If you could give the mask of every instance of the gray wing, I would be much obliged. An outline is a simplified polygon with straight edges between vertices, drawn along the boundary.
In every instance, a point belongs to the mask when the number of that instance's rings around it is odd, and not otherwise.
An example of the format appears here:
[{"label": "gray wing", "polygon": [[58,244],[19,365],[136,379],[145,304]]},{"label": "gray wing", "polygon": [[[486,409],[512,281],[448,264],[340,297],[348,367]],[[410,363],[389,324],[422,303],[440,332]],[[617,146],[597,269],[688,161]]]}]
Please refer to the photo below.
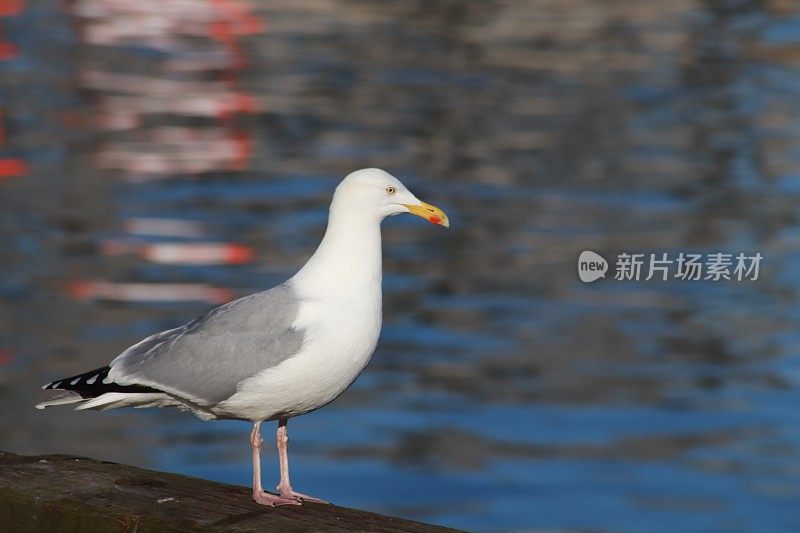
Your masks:
[{"label": "gray wing", "polygon": [[206,406],[213,405],[227,399],[235,393],[240,382],[282,362],[299,352],[305,332],[291,328],[299,308],[300,301],[290,286],[283,284],[266,291],[248,296],[213,309],[205,315],[181,327],[152,335],[120,354],[110,365],[109,378],[122,385],[140,384],[150,386]]}]

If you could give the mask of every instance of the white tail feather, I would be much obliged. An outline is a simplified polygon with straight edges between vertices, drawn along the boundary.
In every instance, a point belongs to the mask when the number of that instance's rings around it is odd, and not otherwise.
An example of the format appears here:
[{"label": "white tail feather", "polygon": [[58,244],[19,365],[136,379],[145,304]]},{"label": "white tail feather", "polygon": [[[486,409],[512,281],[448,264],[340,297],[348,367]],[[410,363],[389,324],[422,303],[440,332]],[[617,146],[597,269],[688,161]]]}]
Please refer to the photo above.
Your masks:
[{"label": "white tail feather", "polygon": [[36,405],[36,409],[43,409],[49,406],[61,405],[75,403],[85,400],[76,392],[70,391],[53,397]]},{"label": "white tail feather", "polygon": [[152,406],[173,405],[177,402],[164,393],[139,393],[109,392],[87,401],[76,407],[75,410],[84,410],[88,409],[99,410],[105,410],[131,406]]}]

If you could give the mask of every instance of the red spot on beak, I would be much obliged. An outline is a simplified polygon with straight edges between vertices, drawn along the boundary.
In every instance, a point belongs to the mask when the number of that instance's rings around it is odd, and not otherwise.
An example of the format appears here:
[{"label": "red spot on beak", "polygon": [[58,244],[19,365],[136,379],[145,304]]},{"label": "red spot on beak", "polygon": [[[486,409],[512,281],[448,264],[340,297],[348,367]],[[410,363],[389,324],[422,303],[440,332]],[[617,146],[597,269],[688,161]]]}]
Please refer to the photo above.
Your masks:
[{"label": "red spot on beak", "polygon": [[436,224],[441,224],[442,220],[441,218],[435,215],[432,215],[428,220],[433,223]]}]

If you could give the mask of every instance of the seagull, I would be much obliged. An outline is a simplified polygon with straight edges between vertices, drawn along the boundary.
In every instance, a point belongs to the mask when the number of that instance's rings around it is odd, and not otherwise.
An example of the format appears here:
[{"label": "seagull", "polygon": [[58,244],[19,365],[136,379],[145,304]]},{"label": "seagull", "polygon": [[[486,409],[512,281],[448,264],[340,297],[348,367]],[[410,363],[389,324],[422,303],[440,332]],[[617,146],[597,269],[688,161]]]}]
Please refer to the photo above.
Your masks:
[{"label": "seagull", "polygon": [[[449,221],[443,210],[419,200],[397,179],[381,169],[362,169],[348,175],[337,186],[330,206],[327,228],[322,241],[307,263],[289,280],[270,289],[224,304],[180,327],[153,334],[122,352],[108,366],[51,382],[42,389],[67,391],[39,404],[36,408],[77,403],[76,410],[104,410],[125,407],[178,407],[205,420],[232,419],[253,423],[250,441],[252,451],[254,500],[261,505],[299,505],[303,501],[327,502],[293,491],[289,478],[287,420],[321,408],[340,396],[365,369],[377,345],[382,320],[382,265],[380,225],[384,218],[408,212],[448,228]],[[262,490],[260,469],[261,423],[276,420],[280,473],[277,495]]]}]

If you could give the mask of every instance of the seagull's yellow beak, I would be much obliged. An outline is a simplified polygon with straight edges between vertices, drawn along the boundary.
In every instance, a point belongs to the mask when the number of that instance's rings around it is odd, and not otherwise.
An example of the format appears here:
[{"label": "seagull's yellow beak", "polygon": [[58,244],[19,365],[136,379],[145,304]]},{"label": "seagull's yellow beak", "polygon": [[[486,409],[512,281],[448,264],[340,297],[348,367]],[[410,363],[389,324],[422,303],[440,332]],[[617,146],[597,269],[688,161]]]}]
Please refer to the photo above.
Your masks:
[{"label": "seagull's yellow beak", "polygon": [[441,225],[445,227],[449,227],[449,220],[446,214],[439,208],[429,204],[422,202],[418,205],[408,204],[402,204],[413,214],[419,216],[435,224]]}]

